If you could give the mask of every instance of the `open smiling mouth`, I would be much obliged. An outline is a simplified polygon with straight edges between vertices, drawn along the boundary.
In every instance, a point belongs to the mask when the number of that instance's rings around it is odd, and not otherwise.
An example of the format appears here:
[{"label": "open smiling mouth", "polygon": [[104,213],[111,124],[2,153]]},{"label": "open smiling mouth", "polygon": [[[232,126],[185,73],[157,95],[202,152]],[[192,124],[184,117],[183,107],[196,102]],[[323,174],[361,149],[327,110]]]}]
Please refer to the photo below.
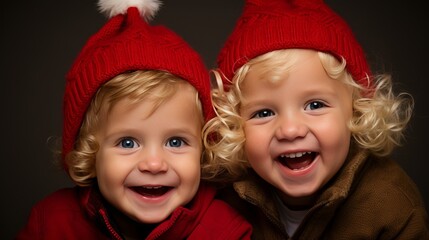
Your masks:
[{"label": "open smiling mouth", "polygon": [[164,186],[139,186],[137,187],[130,187],[131,190],[145,197],[151,198],[155,197],[159,197],[165,194],[170,191],[174,187]]},{"label": "open smiling mouth", "polygon": [[281,154],[277,159],[282,165],[292,170],[298,171],[306,168],[311,165],[318,153],[314,152],[296,152],[298,153],[285,154]]}]

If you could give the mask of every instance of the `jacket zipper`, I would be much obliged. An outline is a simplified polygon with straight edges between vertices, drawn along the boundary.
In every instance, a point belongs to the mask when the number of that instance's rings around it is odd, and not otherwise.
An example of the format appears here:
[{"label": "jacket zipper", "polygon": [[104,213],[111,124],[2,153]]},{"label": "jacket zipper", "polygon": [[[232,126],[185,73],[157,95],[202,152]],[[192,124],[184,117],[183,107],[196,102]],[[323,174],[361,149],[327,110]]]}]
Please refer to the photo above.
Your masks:
[{"label": "jacket zipper", "polygon": [[106,225],[106,226],[111,234],[112,235],[116,238],[114,239],[122,240],[122,238],[115,230],[111,225],[107,216],[104,210],[102,209],[100,209],[99,212],[103,218],[103,220]]}]

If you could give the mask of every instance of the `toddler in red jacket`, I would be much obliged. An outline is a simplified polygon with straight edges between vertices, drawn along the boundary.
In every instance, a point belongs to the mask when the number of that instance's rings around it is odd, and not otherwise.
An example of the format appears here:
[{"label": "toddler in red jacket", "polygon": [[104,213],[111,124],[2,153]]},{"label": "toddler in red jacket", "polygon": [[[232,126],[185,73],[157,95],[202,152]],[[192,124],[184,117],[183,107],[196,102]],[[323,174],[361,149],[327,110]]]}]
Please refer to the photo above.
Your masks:
[{"label": "toddler in red jacket", "polygon": [[224,239],[248,239],[251,233],[251,226],[234,210],[224,202],[214,198],[215,190],[207,183],[200,183],[201,167],[206,163],[203,157],[202,127],[213,115],[210,97],[210,84],[208,72],[198,54],[181,38],[166,27],[149,25],[147,21],[154,15],[159,6],[159,1],[113,1],[101,0],[99,4],[100,10],[108,14],[110,19],[100,30],[89,39],[79,54],[67,76],[64,100],[64,116],[62,156],[65,168],[77,187],[61,189],[45,198],[33,207],[27,225],[19,232],[17,239]]}]

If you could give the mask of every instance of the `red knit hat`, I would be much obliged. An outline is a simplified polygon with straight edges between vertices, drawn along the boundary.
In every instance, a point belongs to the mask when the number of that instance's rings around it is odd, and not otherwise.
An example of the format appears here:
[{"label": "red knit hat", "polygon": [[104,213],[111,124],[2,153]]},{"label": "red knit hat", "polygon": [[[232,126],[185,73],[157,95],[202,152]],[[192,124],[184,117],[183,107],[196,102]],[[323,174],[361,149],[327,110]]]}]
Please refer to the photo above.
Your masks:
[{"label": "red knit hat", "polygon": [[72,150],[85,113],[95,93],[102,84],[116,76],[127,71],[142,70],[161,70],[169,72],[186,80],[195,87],[199,94],[206,121],[213,116],[210,94],[210,81],[208,71],[198,53],[194,50],[179,36],[164,26],[151,26],[147,22],[159,8],[159,2],[155,0],[99,0],[100,11],[107,13],[111,19],[95,34],[91,36],[79,54],[66,78],[66,84],[63,109],[64,114],[63,131],[63,157]]},{"label": "red knit hat", "polygon": [[246,0],[244,11],[238,20],[232,33],[227,40],[217,59],[218,66],[227,79],[231,80],[236,70],[255,57],[274,50],[295,48],[312,49],[329,53],[339,58],[343,57],[347,63],[346,67],[356,81],[363,86],[368,87],[368,82],[367,78],[370,74],[370,70],[361,47],[355,38],[351,29],[345,21],[325,4],[322,0]]}]

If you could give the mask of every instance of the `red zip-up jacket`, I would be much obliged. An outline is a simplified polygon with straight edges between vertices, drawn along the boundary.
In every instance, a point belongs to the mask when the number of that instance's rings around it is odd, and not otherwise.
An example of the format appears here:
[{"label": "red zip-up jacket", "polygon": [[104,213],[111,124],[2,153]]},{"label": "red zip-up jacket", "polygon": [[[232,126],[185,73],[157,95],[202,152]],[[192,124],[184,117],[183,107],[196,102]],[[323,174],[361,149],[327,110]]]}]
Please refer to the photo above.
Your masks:
[{"label": "red zip-up jacket", "polygon": [[[53,193],[42,200],[33,207],[26,225],[18,234],[16,240],[28,239],[35,240],[41,239],[45,240],[58,239],[123,239],[122,235],[115,227],[110,218],[102,197],[97,187],[76,187],[70,188],[64,188]],[[225,240],[250,239],[252,228],[248,222],[227,204],[220,200],[214,199],[215,189],[202,183],[192,202],[185,207],[179,207],[171,214],[169,218],[162,222],[148,235],[146,239],[220,239]]]}]

